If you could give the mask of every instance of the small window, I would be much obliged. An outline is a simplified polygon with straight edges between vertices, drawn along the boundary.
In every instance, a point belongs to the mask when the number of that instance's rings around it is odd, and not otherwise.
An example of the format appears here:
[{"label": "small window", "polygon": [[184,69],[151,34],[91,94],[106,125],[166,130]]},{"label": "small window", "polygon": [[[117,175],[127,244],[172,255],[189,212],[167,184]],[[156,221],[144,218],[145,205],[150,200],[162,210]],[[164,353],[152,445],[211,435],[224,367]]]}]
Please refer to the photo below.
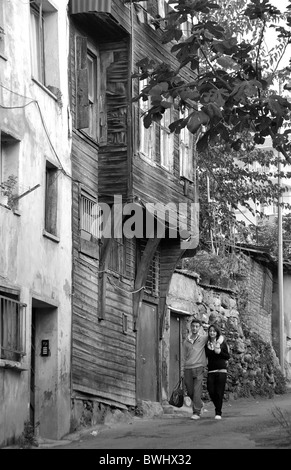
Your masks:
[{"label": "small window", "polygon": [[6,293],[0,291],[0,360],[7,360],[19,362],[25,354],[25,341],[26,305],[19,302],[17,296]]},{"label": "small window", "polygon": [[45,190],[45,231],[52,235],[57,236],[57,220],[58,198],[57,184],[58,178],[58,169],[54,165],[47,161],[46,164],[46,172],[45,179],[46,177]]},{"label": "small window", "polygon": [[160,158],[161,166],[165,167],[168,171],[173,171],[174,161],[174,133],[171,133],[169,127],[172,121],[172,108],[165,110],[163,117],[160,124]]},{"label": "small window", "polygon": [[86,238],[92,241],[92,238],[96,240],[100,239],[100,230],[101,212],[95,198],[90,195],[84,191],[82,191],[81,194],[80,220],[81,237]]},{"label": "small window", "polygon": [[[156,123],[152,123],[149,128],[145,128],[143,121],[144,116],[151,106],[150,102],[150,98],[145,101],[141,98],[139,102],[139,125],[140,123],[139,141],[140,145],[139,146],[140,151],[143,156],[152,161],[156,160],[155,159],[156,127]],[[143,79],[140,83],[140,93],[147,85],[148,81]]]}]

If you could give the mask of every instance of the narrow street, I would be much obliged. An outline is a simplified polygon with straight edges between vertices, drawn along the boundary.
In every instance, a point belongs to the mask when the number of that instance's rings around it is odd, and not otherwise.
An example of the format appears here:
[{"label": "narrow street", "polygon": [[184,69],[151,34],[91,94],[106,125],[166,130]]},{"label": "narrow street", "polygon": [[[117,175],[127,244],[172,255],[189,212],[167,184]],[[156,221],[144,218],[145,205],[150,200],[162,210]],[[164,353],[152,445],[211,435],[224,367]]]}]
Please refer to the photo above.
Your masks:
[{"label": "narrow street", "polygon": [[[176,409],[173,413],[164,415],[158,418],[148,419],[134,418],[130,424],[118,424],[93,430],[88,430],[87,434],[80,435],[79,439],[68,444],[69,436],[65,439],[66,445],[55,445],[54,449],[93,449],[97,450],[122,449],[169,449],[174,456],[173,450],[186,449],[192,450],[197,449],[291,449],[291,391],[290,390],[285,395],[278,395],[271,399],[265,398],[249,398],[226,402],[223,409],[223,419],[219,421],[214,420],[213,404],[209,403],[205,405],[206,410],[200,421],[190,420],[191,412],[189,408]],[[282,419],[279,415],[283,416],[288,424],[287,429],[283,427]],[[112,454],[99,453],[100,457]],[[51,447],[43,444],[42,448]],[[119,455],[125,455],[121,451]]]}]

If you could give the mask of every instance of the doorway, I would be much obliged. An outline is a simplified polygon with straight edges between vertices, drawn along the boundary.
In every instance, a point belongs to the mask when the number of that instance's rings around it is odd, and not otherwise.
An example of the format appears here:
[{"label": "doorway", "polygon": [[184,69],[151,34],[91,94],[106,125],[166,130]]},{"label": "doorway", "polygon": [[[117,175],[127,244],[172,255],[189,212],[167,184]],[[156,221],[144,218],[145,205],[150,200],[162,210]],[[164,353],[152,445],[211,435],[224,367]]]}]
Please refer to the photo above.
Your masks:
[{"label": "doorway", "polygon": [[182,316],[175,312],[176,311],[171,311],[170,316],[170,335],[169,358],[169,395],[180,379],[181,368],[182,340]]},{"label": "doorway", "polygon": [[33,298],[32,300],[31,323],[31,343],[30,350],[31,354],[30,369],[30,401],[29,405],[30,415],[30,421],[34,428],[41,437],[46,438],[55,439],[57,435],[57,416],[58,412],[57,405],[58,381],[57,353],[58,349],[57,344],[57,308],[47,303]]},{"label": "doorway", "polygon": [[137,345],[137,389],[136,394],[138,400],[141,400],[157,402],[158,400],[158,309],[156,305],[143,302],[140,311]]}]

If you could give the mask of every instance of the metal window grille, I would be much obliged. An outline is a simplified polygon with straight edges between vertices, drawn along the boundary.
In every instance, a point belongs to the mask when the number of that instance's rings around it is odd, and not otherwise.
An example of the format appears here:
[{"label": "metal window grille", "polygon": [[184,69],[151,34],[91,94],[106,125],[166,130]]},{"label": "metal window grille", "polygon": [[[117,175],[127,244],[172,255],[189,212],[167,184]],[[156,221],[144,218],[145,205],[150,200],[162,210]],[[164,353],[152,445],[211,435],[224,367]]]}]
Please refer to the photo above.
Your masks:
[{"label": "metal window grille", "polygon": [[0,295],[0,359],[19,361],[21,357],[25,355],[25,331],[26,309],[26,305],[11,298]]},{"label": "metal window grille", "polygon": [[[160,293],[160,249],[156,250],[156,251],[151,263],[149,269],[145,285],[145,292],[156,297],[158,297]],[[145,242],[141,242],[141,254],[143,253],[145,246]]]},{"label": "metal window grille", "polygon": [[101,230],[100,226],[101,222],[101,211],[100,207],[93,198],[90,198],[82,194],[81,197],[81,226],[80,228],[86,232],[90,233],[94,238],[100,238],[100,234]]}]

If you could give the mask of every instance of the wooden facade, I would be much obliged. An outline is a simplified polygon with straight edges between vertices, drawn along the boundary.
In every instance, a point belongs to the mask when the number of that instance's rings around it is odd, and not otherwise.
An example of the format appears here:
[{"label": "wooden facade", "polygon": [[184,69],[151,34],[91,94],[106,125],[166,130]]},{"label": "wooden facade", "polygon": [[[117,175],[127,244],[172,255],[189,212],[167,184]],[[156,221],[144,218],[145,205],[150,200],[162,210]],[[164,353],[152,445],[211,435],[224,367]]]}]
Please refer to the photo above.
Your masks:
[{"label": "wooden facade", "polygon": [[[162,337],[167,294],[172,274],[182,254],[179,233],[176,239],[170,238],[166,221],[165,236],[161,237],[155,230],[149,235],[143,232],[142,238],[110,237],[100,239],[83,230],[82,221],[85,216],[82,201],[85,197],[91,205],[104,203],[111,207],[117,195],[121,201],[120,212],[126,203],[137,203],[145,218],[146,203],[176,204],[197,202],[195,183],[180,177],[179,146],[179,136],[175,134],[173,168],[170,172],[161,165],[159,139],[156,140],[154,160],[150,162],[139,151],[139,134],[141,124],[138,103],[133,104],[131,99],[138,91],[138,80],[131,78],[136,62],[146,56],[159,61],[174,60],[167,47],[161,44],[160,33],[150,22],[146,11],[142,11],[144,22],[140,14],[140,6],[115,0],[111,2],[109,11],[80,11],[70,16],[70,90],[73,121],[72,142],[73,188],[73,230],[72,371],[72,384],[73,396],[93,397],[98,401],[121,407],[136,406],[138,400],[161,401],[162,372],[159,362],[160,341]],[[150,378],[156,386],[153,395],[148,391],[143,397],[142,368],[151,354],[146,343],[146,334],[151,341],[153,335],[158,368]],[[90,85],[94,78],[90,66],[96,62],[97,89],[96,104],[90,96]],[[91,132],[90,127],[90,112],[97,112],[96,129]],[[157,14],[156,6],[158,2],[148,1],[151,16]],[[130,215],[121,213],[120,218],[122,224]],[[158,138],[159,129],[157,125],[156,132]],[[112,234],[115,221],[113,217]]]}]

